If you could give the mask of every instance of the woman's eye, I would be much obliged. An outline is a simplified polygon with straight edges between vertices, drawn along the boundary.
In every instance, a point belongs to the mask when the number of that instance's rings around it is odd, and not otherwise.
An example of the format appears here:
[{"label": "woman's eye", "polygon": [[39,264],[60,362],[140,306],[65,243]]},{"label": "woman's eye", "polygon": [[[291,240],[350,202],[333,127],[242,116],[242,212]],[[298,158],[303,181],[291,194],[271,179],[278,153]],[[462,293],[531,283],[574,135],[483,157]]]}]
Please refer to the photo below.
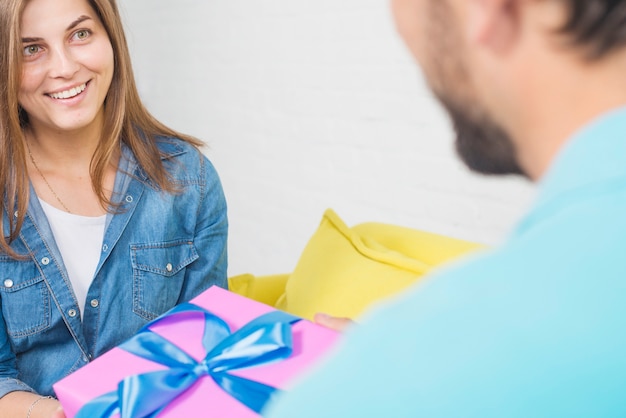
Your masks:
[{"label": "woman's eye", "polygon": [[27,56],[31,56],[35,55],[39,52],[41,48],[39,46],[35,45],[29,45],[24,48],[24,55]]},{"label": "woman's eye", "polygon": [[90,32],[87,30],[80,30],[75,33],[75,38],[79,40],[83,40],[90,36]]}]

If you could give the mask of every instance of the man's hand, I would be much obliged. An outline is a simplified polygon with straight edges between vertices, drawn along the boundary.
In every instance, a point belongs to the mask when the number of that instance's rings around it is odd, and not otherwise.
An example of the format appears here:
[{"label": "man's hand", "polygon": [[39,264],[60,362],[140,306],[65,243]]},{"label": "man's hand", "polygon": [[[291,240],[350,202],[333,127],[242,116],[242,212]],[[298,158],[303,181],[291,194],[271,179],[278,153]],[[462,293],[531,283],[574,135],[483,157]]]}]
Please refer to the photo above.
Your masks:
[{"label": "man's hand", "polygon": [[348,318],[335,317],[325,314],[321,313],[317,313],[314,317],[314,322],[318,324],[337,331],[342,332],[356,323]]}]

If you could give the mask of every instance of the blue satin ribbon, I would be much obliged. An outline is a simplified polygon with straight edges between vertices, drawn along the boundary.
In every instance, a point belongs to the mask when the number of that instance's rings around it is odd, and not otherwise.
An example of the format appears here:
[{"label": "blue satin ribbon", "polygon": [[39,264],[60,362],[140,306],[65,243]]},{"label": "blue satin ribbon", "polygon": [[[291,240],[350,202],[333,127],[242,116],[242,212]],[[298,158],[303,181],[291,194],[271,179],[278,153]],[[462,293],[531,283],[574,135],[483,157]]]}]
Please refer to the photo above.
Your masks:
[{"label": "blue satin ribbon", "polygon": [[[265,364],[288,358],[292,352],[292,342],[291,325],[301,319],[280,311],[274,311],[256,318],[231,335],[229,327],[221,318],[196,305],[185,303],[176,307],[160,318],[143,327],[135,336],[119,347],[142,358],[164,365],[169,369],[125,377],[118,385],[118,390],[101,396],[85,404],[77,413],[76,418],[108,418],[119,413],[122,418],[134,418],[155,417],[172,401],[184,392],[203,376],[210,376],[223,390],[255,412],[260,413],[265,404],[278,392],[277,388],[230,374],[234,370]],[[203,346],[207,353],[204,359],[198,362],[181,349],[147,328],[167,318],[177,322],[194,313],[202,313],[204,318]]]}]

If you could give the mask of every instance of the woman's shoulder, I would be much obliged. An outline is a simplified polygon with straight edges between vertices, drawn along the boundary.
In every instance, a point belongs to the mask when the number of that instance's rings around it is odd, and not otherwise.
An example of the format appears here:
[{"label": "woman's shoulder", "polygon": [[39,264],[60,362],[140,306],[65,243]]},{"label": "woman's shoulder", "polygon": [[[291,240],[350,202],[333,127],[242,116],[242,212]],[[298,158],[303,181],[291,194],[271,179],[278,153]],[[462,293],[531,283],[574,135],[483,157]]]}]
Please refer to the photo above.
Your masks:
[{"label": "woman's shoulder", "polygon": [[197,146],[180,138],[168,136],[159,136],[154,140],[160,152],[162,160],[174,162],[174,165],[166,164],[171,175],[177,177],[181,175],[186,176],[195,173],[203,177],[216,177],[217,175],[215,168],[211,162]]},{"label": "woman's shoulder", "polygon": [[197,146],[180,138],[169,136],[157,136],[155,139],[155,143],[161,154],[163,159],[168,159],[182,155],[191,153],[196,156],[201,153]]}]

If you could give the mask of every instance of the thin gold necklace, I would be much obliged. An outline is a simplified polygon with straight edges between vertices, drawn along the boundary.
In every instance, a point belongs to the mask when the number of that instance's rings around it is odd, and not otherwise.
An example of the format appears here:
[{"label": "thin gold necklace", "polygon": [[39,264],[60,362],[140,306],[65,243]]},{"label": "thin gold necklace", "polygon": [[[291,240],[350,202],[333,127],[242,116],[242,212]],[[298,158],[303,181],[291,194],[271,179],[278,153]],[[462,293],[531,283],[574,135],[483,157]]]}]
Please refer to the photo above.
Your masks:
[{"label": "thin gold necklace", "polygon": [[28,140],[25,140],[29,156],[32,163],[35,168],[47,186],[50,191],[65,211],[71,214],[72,213],[65,204],[60,198],[47,180],[43,173],[38,166],[33,156]]}]

